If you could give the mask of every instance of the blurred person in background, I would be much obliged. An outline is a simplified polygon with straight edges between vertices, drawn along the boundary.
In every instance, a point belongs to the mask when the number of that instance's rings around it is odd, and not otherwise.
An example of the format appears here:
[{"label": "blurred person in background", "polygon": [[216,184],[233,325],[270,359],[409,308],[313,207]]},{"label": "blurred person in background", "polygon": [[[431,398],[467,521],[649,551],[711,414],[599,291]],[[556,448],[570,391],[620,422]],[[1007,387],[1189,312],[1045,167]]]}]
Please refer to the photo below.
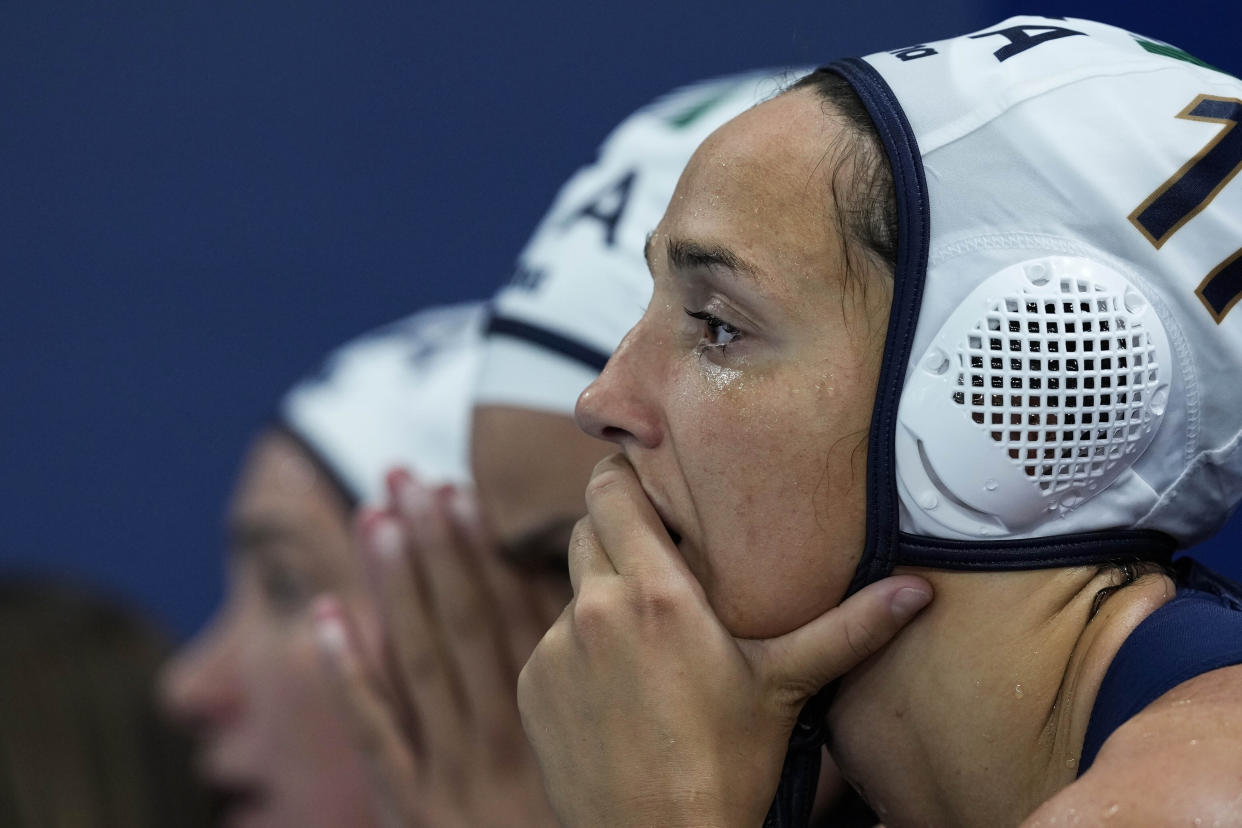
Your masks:
[{"label": "blurred person in background", "polygon": [[28,828],[199,828],[215,824],[207,793],[191,773],[189,744],[159,716],[155,693],[156,673],[171,649],[171,639],[150,620],[122,602],[75,585],[49,580],[7,575],[0,578],[0,825]]},{"label": "blurred person in background", "polygon": [[[229,825],[294,827],[401,824],[376,799],[373,786],[380,782],[338,715],[331,683],[324,681],[311,610],[316,596],[328,592],[364,640],[368,663],[384,671],[371,576],[352,539],[351,522],[356,505],[383,499],[385,471],[393,465],[417,467],[424,481],[463,483],[468,480],[465,438],[483,309],[477,304],[426,311],[357,339],[333,353],[322,371],[295,387],[282,399],[276,419],[259,433],[247,454],[227,512],[228,587],[226,601],[205,630],[173,660],[163,678],[164,705],[197,738],[199,775],[224,799]],[[537,783],[535,805],[547,808]],[[563,584],[556,582],[557,601],[563,603]],[[539,618],[529,636],[549,622]]]}]

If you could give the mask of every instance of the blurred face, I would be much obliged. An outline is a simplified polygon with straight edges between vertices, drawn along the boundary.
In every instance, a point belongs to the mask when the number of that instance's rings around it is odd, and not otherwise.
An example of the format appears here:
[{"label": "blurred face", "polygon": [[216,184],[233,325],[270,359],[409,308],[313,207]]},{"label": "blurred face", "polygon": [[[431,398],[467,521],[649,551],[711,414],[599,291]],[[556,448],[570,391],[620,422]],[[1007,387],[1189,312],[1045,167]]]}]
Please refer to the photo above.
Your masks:
[{"label": "blurred face", "polygon": [[613,449],[608,444],[582,433],[573,418],[562,414],[507,406],[483,405],[474,408],[471,427],[472,471],[484,519],[509,559],[523,565],[564,567],[567,548],[574,524],[586,511],[584,492],[592,467]]},{"label": "blurred face", "polygon": [[[738,637],[770,637],[797,627],[841,601],[864,544],[866,445],[890,297],[889,281],[874,273],[845,274],[843,249],[830,193],[836,164],[831,150],[839,128],[814,93],[798,89],[759,106],[724,126],[700,147],[684,172],[664,218],[649,240],[648,257],[654,281],[653,301],[596,381],[580,397],[577,414],[584,431],[617,443],[636,469],[644,488],[725,626]],[[849,186],[849,177],[837,175],[836,187]]]},{"label": "blurred face", "polygon": [[341,496],[294,441],[276,432],[265,433],[255,442],[246,461],[228,513],[229,581],[226,602],[207,629],[173,660],[162,679],[165,706],[192,729],[199,742],[198,769],[205,779],[225,795],[229,825],[251,828],[322,828],[373,825],[362,765],[337,717],[326,685],[320,678],[319,656],[307,607],[315,595],[330,590],[339,595],[349,611],[366,613],[361,568],[351,552],[347,507]]}]

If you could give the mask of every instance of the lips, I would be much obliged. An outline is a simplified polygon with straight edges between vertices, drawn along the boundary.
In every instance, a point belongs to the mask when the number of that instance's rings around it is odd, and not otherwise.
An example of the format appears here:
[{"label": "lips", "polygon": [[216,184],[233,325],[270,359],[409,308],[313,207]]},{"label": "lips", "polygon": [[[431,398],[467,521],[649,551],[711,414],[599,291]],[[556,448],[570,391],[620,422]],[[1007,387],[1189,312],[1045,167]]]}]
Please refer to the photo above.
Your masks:
[{"label": "lips", "polygon": [[675,546],[680,546],[683,538],[682,534],[677,529],[675,524],[669,519],[667,510],[661,504],[644,486],[644,491],[657,514],[665,530],[668,534]]},{"label": "lips", "polygon": [[243,823],[246,817],[259,811],[264,807],[267,797],[259,786],[242,783],[213,783],[210,787],[213,814],[220,824],[229,826]]},{"label": "lips", "polygon": [[668,533],[672,541],[675,546],[680,546],[682,540],[681,535],[669,526],[667,522],[664,522],[664,527]]},{"label": "lips", "polygon": [[244,824],[248,817],[255,815],[265,807],[270,797],[267,787],[249,775],[214,771],[208,771],[201,774],[210,793],[212,810],[218,824],[229,826]]},{"label": "lips", "polygon": [[640,470],[638,465],[633,458],[626,455],[633,469],[645,496],[655,511],[663,526],[675,546],[680,547],[684,535],[679,531],[678,526],[671,518],[669,509],[664,505],[662,498],[657,495],[648,484],[646,476]]}]

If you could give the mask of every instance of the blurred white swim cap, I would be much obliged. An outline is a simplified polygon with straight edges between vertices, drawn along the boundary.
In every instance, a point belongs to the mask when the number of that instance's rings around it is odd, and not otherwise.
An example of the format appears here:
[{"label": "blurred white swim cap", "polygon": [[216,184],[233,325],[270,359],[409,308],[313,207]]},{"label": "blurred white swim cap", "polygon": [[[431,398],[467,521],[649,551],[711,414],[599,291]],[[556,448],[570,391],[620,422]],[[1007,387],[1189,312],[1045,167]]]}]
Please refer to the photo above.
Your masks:
[{"label": "blurred white swim cap", "polygon": [[850,81],[876,124],[894,173],[900,223],[893,306],[870,441],[868,545],[854,587],[883,576],[897,563],[968,569],[1032,568],[1164,554],[1203,539],[1221,527],[1242,494],[1242,381],[1242,316],[1229,313],[1242,290],[1242,141],[1242,83],[1169,45],[1110,26],[1076,19],[1017,17],[976,33],[836,63],[827,68]]},{"label": "blurred white swim cap", "polygon": [[470,482],[468,447],[471,395],[481,356],[481,331],[486,309],[482,304],[464,304],[426,310],[357,338],[331,353],[319,373],[300,382],[280,401],[278,424],[303,443],[339,482],[347,495],[357,503],[378,503],[383,500],[385,472],[397,465],[407,467],[429,484]]}]

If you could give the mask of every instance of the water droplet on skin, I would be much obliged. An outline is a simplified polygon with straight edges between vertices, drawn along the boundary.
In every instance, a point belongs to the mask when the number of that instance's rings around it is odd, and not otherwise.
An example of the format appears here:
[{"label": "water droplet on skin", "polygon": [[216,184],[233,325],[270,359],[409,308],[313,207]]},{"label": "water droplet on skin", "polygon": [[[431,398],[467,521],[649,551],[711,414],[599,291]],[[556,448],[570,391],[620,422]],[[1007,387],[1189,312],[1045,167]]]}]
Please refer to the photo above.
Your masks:
[{"label": "water droplet on skin", "polygon": [[1102,814],[1103,819],[1110,819],[1118,813],[1120,809],[1119,803],[1113,802]]},{"label": "water droplet on skin", "polygon": [[1014,690],[1014,696],[1017,698],[1022,698],[1024,695],[1024,690],[1022,684],[1016,684]]},{"label": "water droplet on skin", "polygon": [[1196,746],[1199,742],[1200,741],[1196,739],[1192,739],[1188,742],[1190,746]]}]

